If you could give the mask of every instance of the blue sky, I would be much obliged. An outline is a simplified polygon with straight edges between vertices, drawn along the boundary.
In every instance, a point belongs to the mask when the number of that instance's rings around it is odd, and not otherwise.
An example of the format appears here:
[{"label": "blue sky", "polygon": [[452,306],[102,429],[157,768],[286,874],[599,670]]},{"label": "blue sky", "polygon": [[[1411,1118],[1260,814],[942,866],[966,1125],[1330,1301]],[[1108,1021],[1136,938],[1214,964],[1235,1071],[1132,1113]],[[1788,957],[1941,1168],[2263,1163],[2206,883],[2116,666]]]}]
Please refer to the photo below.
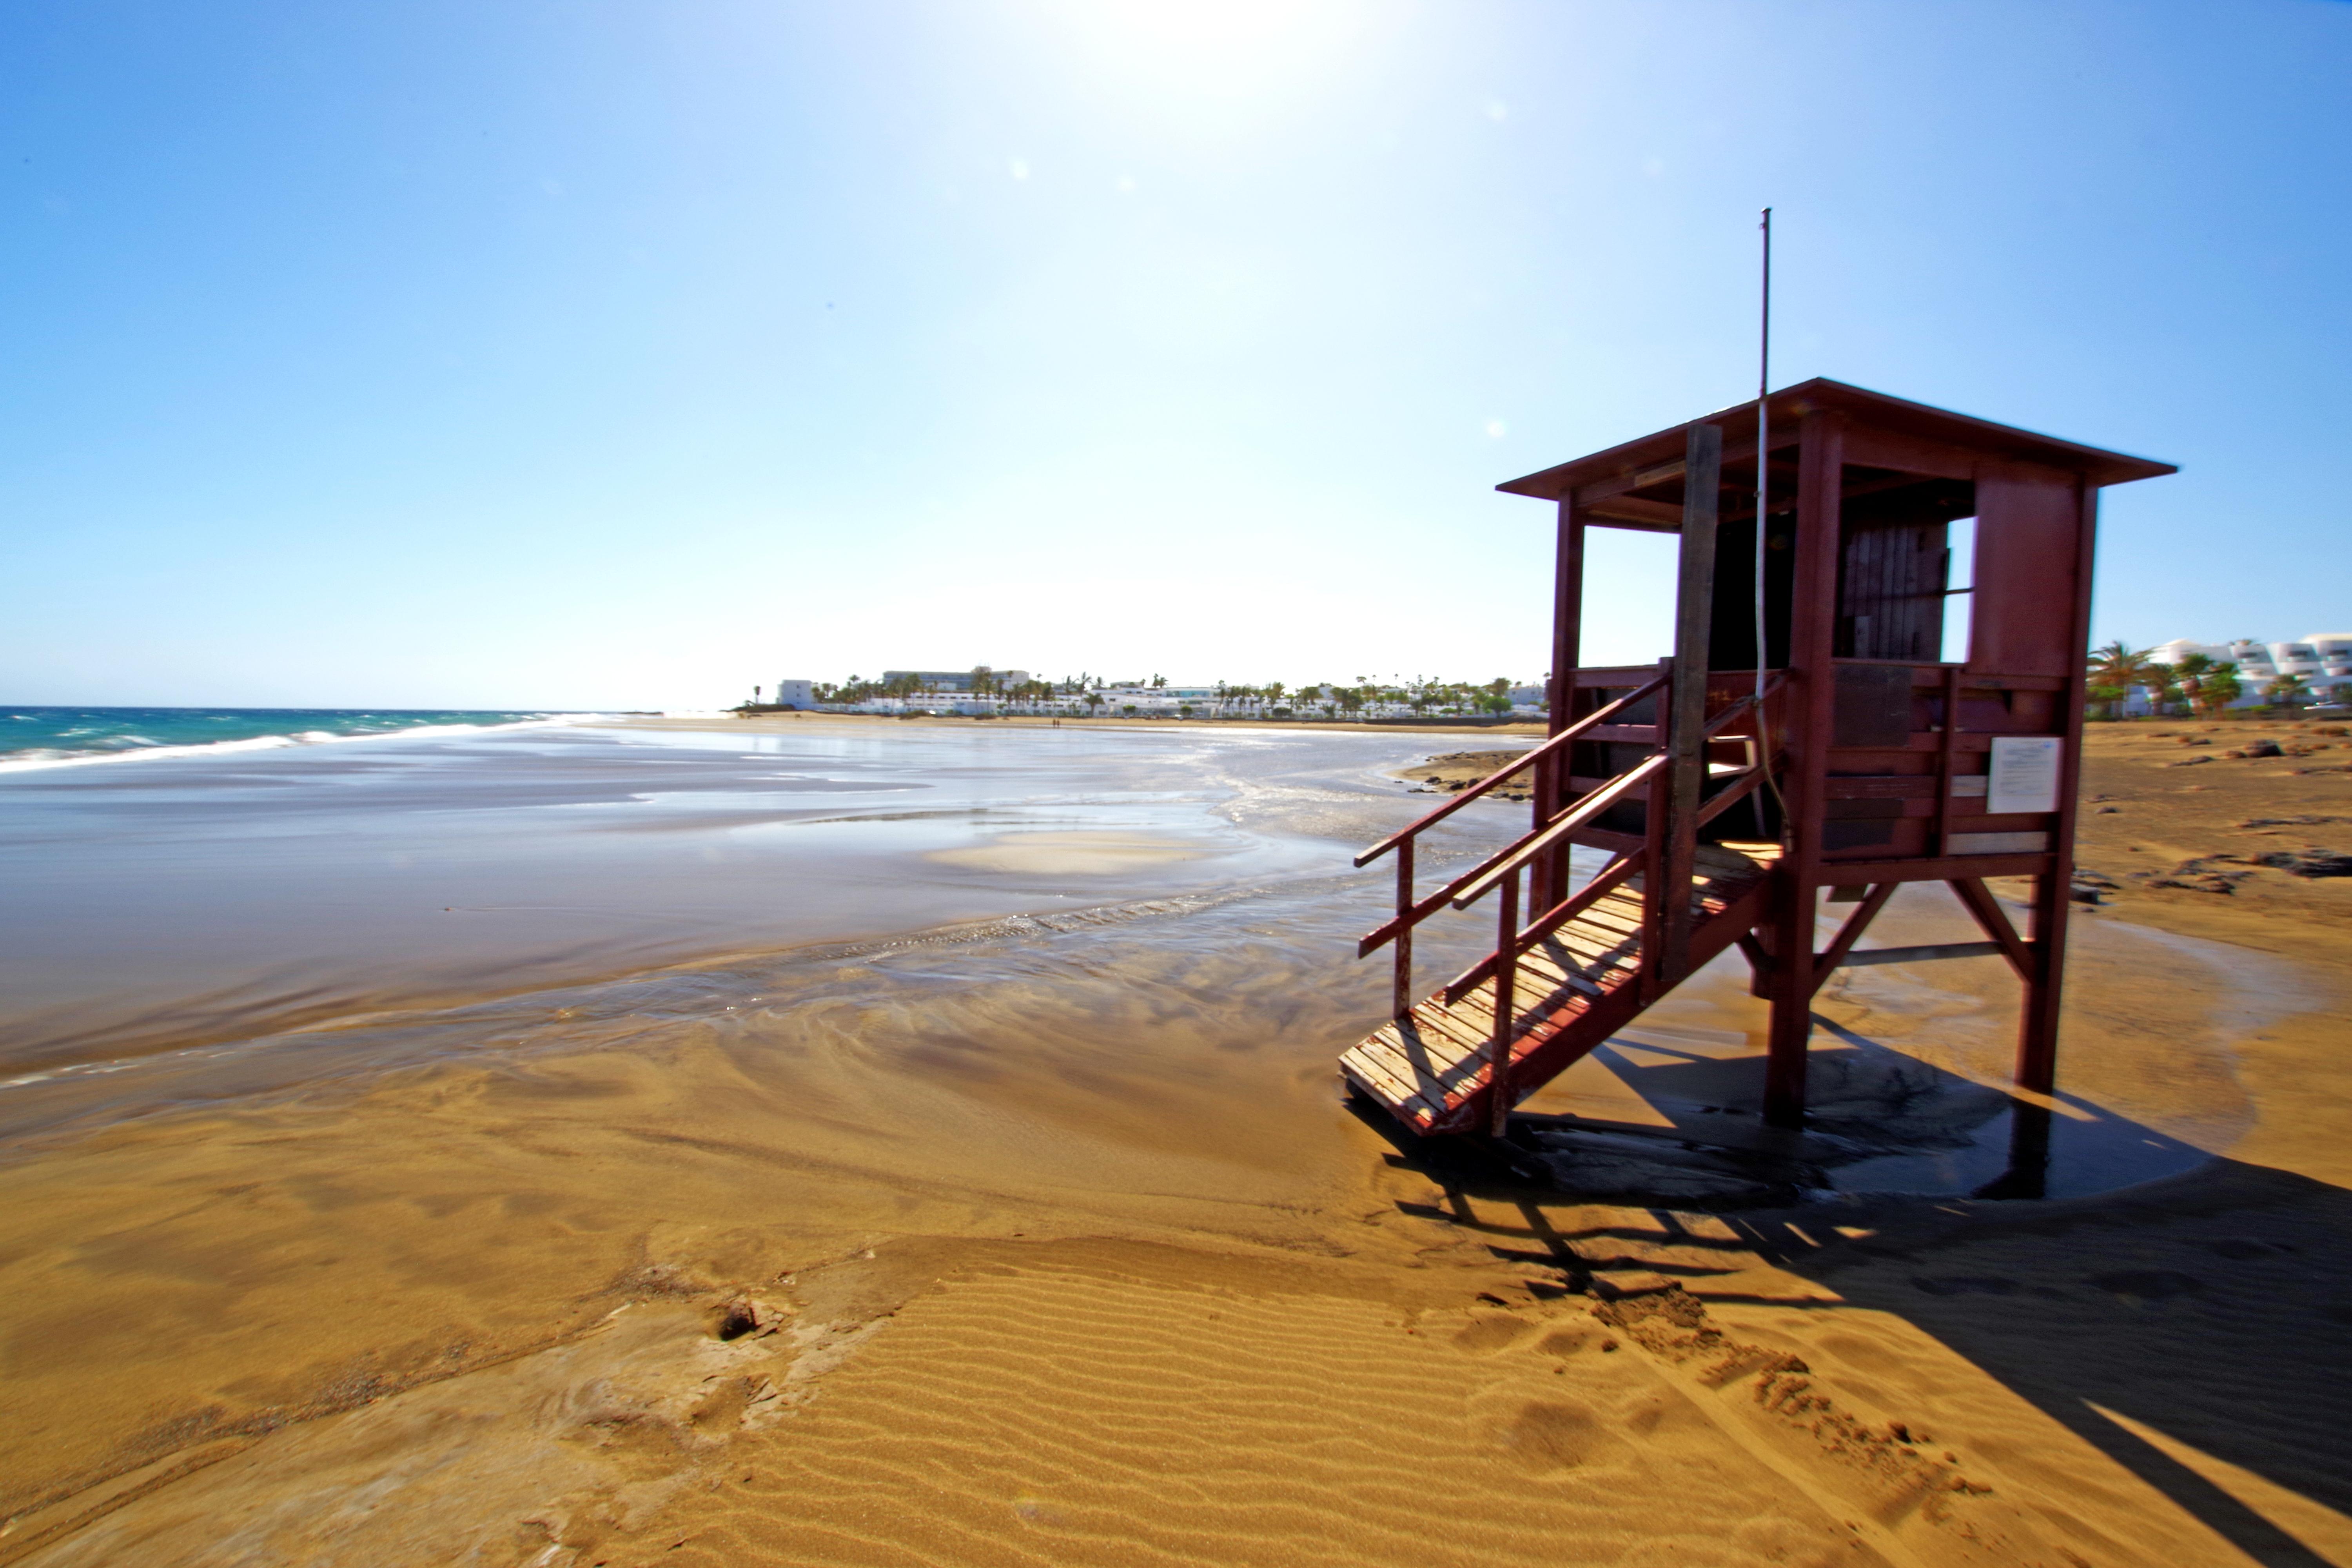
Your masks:
[{"label": "blue sky", "polygon": [[[2352,486],[2333,473],[2352,411],[2352,5],[2303,0],[2215,5],[1042,4],[157,4],[21,0],[3,14],[0,416],[0,698],[17,702],[611,707],[715,705],[773,678],[973,664],[1240,680],[1541,674],[1548,613],[1549,509],[1491,492],[1495,482],[1738,400],[1753,387],[1754,209],[1778,208],[1777,384],[1821,374],[2176,462],[2182,475],[2107,492],[2098,596],[2099,637],[2283,637],[2352,627]],[[1634,659],[1663,652],[1665,561],[1657,542],[1613,535],[1596,561],[1590,657]]]}]

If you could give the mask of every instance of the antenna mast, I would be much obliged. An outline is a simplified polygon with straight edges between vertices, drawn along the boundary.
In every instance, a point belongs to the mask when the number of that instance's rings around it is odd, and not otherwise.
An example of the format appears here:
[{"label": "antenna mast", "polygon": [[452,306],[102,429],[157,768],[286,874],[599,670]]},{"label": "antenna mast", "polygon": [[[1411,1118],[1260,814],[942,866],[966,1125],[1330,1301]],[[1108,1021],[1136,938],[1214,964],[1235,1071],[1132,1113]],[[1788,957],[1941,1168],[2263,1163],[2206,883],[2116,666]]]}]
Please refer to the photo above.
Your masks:
[{"label": "antenna mast", "polygon": [[1756,644],[1755,691],[1760,722],[1768,658],[1766,571],[1766,540],[1769,473],[1769,378],[1770,328],[1771,210],[1769,205],[1761,210],[1761,296],[1756,468],[1754,574],[1754,612]]}]

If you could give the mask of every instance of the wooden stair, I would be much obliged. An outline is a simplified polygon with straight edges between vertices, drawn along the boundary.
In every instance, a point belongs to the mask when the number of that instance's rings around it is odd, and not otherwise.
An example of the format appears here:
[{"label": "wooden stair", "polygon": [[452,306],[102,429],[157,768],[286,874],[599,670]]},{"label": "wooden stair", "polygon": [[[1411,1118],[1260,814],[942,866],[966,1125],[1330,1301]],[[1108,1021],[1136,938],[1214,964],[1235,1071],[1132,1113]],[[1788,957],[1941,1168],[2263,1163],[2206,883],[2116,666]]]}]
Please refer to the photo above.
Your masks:
[{"label": "wooden stair", "polygon": [[[1643,956],[1643,901],[1640,878],[1627,880],[1528,948],[1517,959],[1509,1080],[1513,1103],[1530,1094],[1634,1019],[1657,995],[1644,996]],[[1448,1005],[1443,988],[1342,1054],[1339,1067],[1354,1088],[1418,1134],[1473,1131],[1487,1126],[1496,984],[1491,977]],[[1730,946],[1759,920],[1768,877],[1780,852],[1777,844],[1700,844],[1695,848],[1691,965],[1694,969]]]}]

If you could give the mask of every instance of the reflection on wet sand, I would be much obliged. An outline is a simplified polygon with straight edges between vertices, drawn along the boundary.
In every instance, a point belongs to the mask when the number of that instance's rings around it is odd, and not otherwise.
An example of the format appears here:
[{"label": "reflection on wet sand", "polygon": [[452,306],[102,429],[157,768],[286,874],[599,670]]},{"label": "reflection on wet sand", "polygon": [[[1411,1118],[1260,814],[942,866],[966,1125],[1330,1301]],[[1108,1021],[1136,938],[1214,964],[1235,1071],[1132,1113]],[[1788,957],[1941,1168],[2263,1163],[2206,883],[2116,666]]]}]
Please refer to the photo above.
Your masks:
[{"label": "reflection on wet sand", "polygon": [[0,779],[0,1077],[235,1041],[385,1008],[440,1007],[692,960],[1322,871],[1332,863],[1326,836],[1388,821],[1403,792],[1379,771],[1412,754],[1411,741],[1381,736],[818,729],[783,735],[575,728],[481,736],[369,740],[329,748],[16,773]]}]

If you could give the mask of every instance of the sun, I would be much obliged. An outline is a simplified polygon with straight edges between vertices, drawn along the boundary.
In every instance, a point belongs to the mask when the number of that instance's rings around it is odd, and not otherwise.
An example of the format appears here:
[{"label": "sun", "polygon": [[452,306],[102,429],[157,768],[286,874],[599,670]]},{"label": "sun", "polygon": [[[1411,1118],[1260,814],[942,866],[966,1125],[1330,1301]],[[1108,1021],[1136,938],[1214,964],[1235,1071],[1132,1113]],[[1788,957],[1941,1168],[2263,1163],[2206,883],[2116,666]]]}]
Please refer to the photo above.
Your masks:
[{"label": "sun", "polygon": [[1055,7],[1055,16],[1090,53],[1113,68],[1196,91],[1252,93],[1312,74],[1351,43],[1362,18],[1362,8],[1328,0],[1076,0]]}]

